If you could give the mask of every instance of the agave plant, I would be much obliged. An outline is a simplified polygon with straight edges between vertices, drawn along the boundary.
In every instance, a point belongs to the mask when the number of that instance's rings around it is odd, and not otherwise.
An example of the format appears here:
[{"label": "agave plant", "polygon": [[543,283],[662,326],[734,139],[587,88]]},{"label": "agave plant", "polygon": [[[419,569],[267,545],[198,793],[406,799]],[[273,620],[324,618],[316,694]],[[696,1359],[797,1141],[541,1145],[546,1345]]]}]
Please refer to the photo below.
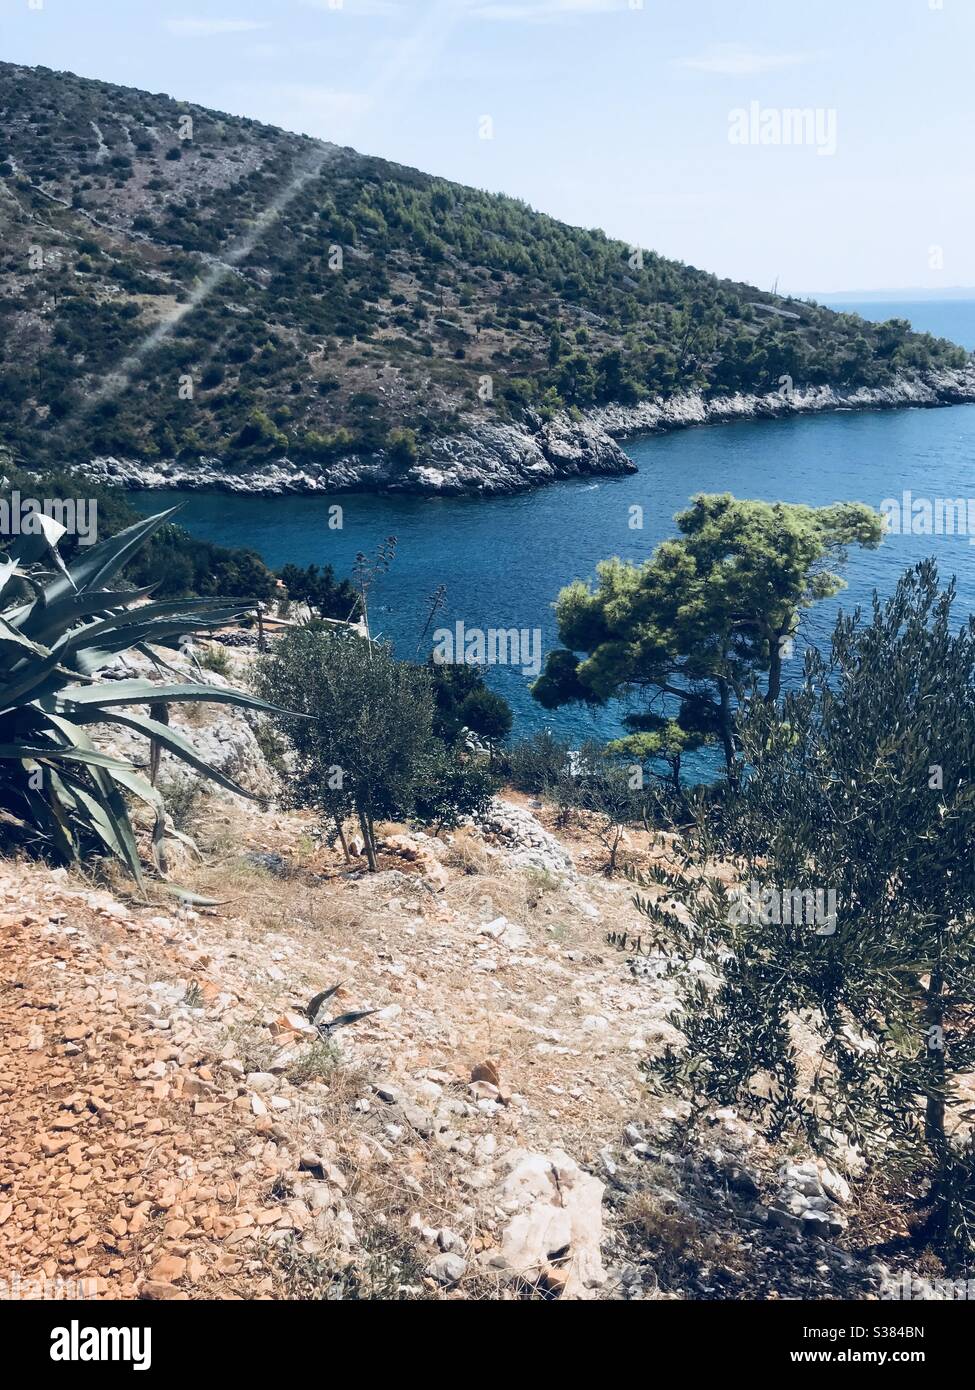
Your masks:
[{"label": "agave plant", "polygon": [[233,621],[253,609],[253,601],[221,598],[151,602],[151,588],[123,590],[110,583],[152,533],[172,518],[174,508],[134,524],[65,565],[56,548],[65,528],[48,518],[37,517],[37,530],[12,540],[0,562],[0,600],[10,581],[18,578],[32,596],[28,601],[0,606],[0,817],[60,862],[78,862],[92,852],[108,853],[122,861],[141,884],[142,870],[125,794],[130,792],[154,810],[153,853],[158,865],[165,811],[159,791],[131,763],[97,750],[86,730],[94,724],[114,724],[145,735],[154,749],[164,748],[223,787],[247,797],[248,791],[200,758],[190,743],[164,721],[171,702],[210,701],[270,712],[273,707],[245,693],[196,683],[158,683],[140,679],[96,680],[97,674],[126,649],[144,650],[147,642],[175,647],[181,637]]}]

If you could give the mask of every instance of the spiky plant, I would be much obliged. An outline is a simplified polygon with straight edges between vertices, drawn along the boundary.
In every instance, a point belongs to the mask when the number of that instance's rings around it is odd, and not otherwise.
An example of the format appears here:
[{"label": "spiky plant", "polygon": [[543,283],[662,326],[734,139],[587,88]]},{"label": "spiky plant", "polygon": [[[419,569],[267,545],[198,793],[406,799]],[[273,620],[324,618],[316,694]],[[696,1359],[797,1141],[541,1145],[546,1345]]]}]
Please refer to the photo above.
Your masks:
[{"label": "spiky plant", "polygon": [[[246,693],[195,683],[158,683],[140,679],[97,681],[97,674],[122,652],[152,643],[175,646],[181,637],[240,618],[253,606],[247,600],[220,598],[150,601],[151,589],[112,588],[110,583],[153,532],[172,518],[174,508],[141,521],[99,543],[66,566],[56,548],[65,528],[48,518],[37,518],[37,530],[10,541],[0,568],[0,817],[36,848],[65,863],[77,863],[94,852],[114,855],[141,882],[142,870],[125,795],[130,792],[154,810],[153,853],[157,860],[165,823],[161,794],[131,763],[97,750],[86,730],[92,725],[111,724],[146,735],[152,749],[165,749],[223,787],[247,797],[250,793],[199,757],[190,743],[164,721],[168,703],[208,701],[267,711],[272,707]],[[5,603],[3,594],[14,579],[27,601]]]}]

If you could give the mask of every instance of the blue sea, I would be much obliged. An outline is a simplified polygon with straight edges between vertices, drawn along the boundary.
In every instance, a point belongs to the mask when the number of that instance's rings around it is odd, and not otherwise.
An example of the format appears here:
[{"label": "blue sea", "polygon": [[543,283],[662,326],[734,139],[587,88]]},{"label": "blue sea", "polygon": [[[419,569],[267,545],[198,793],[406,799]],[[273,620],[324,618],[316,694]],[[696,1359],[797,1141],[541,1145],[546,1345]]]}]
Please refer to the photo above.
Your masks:
[{"label": "blue sea", "polygon": [[[373,629],[391,639],[402,657],[416,656],[430,596],[442,584],[447,599],[435,627],[541,629],[543,651],[558,645],[552,604],[560,588],[572,579],[591,577],[599,560],[614,555],[640,562],[660,540],[675,534],[673,518],[694,493],[730,491],[737,496],[823,505],[842,499],[878,505],[908,489],[917,497],[975,497],[975,404],[948,408],[858,412],[709,426],[631,440],[625,445],[640,472],[623,478],[565,482],[525,494],[489,500],[370,496],[254,498],[185,492],[181,524],[202,537],[227,545],[252,547],[274,568],[287,562],[332,564],[340,577],[349,574],[358,551],[372,555],[386,536],[397,536],[396,557],[387,575],[375,584],[371,607]],[[826,644],[839,608],[869,604],[873,591],[888,595],[906,566],[934,554],[944,578],[958,576],[958,619],[975,610],[975,549],[965,536],[889,536],[876,552],[851,551],[844,572],[849,587],[807,612],[785,680],[800,678],[804,644]],[[513,667],[491,666],[485,677],[513,706],[519,735],[547,726],[571,740],[619,734],[621,709],[543,711],[530,697],[531,675]],[[975,300],[848,306],[870,318],[907,317],[915,326],[975,348]],[[142,494],[135,499],[142,510],[155,510],[176,498]],[[342,530],[328,528],[329,505],[338,502],[344,510]],[[643,529],[629,527],[634,505],[643,508]]]}]

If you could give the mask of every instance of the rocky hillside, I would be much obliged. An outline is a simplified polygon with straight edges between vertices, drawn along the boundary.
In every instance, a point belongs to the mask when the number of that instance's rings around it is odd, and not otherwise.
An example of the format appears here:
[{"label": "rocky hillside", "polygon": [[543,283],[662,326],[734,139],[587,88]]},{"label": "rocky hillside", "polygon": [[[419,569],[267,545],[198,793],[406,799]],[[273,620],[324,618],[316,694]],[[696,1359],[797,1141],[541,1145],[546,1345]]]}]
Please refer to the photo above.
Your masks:
[{"label": "rocky hillside", "polygon": [[[188,870],[195,886],[220,898],[217,906],[141,902],[41,868],[0,864],[1,1116],[7,1143],[0,1168],[0,1246],[5,1268],[22,1279],[81,1280],[106,1297],[610,1298],[858,1295],[875,1289],[877,1274],[833,1242],[847,1229],[851,1199],[846,1180],[823,1163],[784,1164],[732,1112],[713,1114],[705,1148],[688,1148],[676,1135],[681,1111],[644,1095],[640,1059],[672,1034],[669,992],[604,943],[626,914],[624,892],[580,871],[528,810],[502,801],[484,829],[443,841],[389,831],[380,875],[340,874],[299,819],[210,809],[207,866]],[[310,997],[337,984],[324,1016],[373,1011],[329,1038],[319,1036],[302,1012]]]},{"label": "rocky hillside", "polygon": [[[0,64],[0,217],[3,229],[0,442],[28,466],[102,459],[97,471],[115,481],[148,486],[200,483],[268,489],[367,486],[449,491],[504,491],[562,476],[629,469],[611,434],[639,427],[648,410],[659,426],[715,411],[769,413],[847,403],[870,405],[971,398],[975,391],[963,351],[892,322],[883,325],[761,292],[536,213],[518,201],[460,186],[356,152],[171,99],[44,69]],[[611,412],[602,422],[584,418],[597,406]]]},{"label": "rocky hillside", "polygon": [[[871,1247],[906,1230],[906,1212],[878,1205],[858,1154],[838,1135],[827,1159],[791,1142],[772,1146],[732,1109],[693,1114],[685,1101],[648,1090],[642,1064],[680,1038],[665,948],[643,946],[628,884],[603,875],[604,852],[584,822],[557,832],[551,811],[511,793],[496,799],[483,821],[442,837],[386,825],[376,875],[324,845],[311,818],[173,786],[166,762],[161,771],[174,819],[167,845],[173,886],[151,885],[147,901],[124,884],[0,860],[0,1264],[25,1290],[46,1279],[112,1298],[609,1299],[874,1298],[901,1272],[878,1262]],[[207,722],[186,732],[266,796],[275,792],[242,716],[208,706]],[[653,852],[643,832],[631,832],[623,853],[639,863]]]}]

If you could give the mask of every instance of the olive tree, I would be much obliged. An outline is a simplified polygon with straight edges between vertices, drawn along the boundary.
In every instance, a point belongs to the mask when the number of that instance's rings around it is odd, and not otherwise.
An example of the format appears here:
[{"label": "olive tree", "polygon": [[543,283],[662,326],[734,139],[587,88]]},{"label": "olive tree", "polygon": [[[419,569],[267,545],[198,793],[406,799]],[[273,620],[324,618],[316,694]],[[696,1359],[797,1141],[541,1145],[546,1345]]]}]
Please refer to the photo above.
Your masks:
[{"label": "olive tree", "polygon": [[[907,572],[888,601],[874,600],[872,614],[840,615],[828,654],[808,653],[805,683],[774,706],[754,695],[739,725],[747,771],[740,789],[701,817],[682,848],[686,859],[655,876],[684,899],[693,923],[680,929],[686,947],[708,960],[719,983],[713,991],[687,977],[681,1022],[689,1048],[666,1058],[663,1071],[705,1095],[745,1106],[775,1131],[797,1124],[818,1144],[836,1128],[868,1151],[903,1154],[930,1178],[928,1230],[947,1245],[975,1250],[971,1151],[958,1138],[959,1078],[975,1069],[975,618],[953,629],[954,582],[939,592],[937,569],[930,560]],[[797,1029],[805,1025],[820,1041],[812,1077],[802,1071]],[[719,858],[734,866],[732,880],[714,873]],[[641,898],[642,911],[659,918],[660,911]]]},{"label": "olive tree", "polygon": [[376,822],[393,819],[432,819],[441,827],[482,809],[494,787],[481,769],[444,745],[434,732],[435,700],[428,671],[395,658],[390,646],[315,622],[290,630],[257,665],[258,690],[288,692],[288,707],[311,718],[284,721],[295,763],[292,791],[295,800],[318,808],[336,837],[342,838],[343,820],[353,815],[359,825],[370,870],[377,869]]}]

